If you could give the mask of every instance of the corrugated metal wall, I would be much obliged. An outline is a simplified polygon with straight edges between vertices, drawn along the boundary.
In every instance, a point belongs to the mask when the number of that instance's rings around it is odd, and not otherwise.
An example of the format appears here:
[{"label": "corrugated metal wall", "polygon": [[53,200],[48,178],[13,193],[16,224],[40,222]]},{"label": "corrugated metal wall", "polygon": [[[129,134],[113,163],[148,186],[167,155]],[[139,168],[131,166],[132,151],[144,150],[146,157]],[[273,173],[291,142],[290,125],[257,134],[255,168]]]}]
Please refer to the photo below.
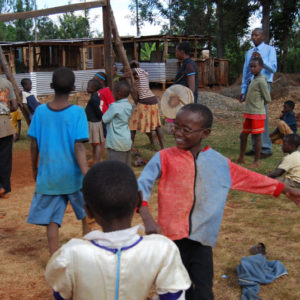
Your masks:
[{"label": "corrugated metal wall", "polygon": [[[155,63],[141,62],[140,65],[140,67],[148,72],[149,76],[149,81],[152,82],[158,83],[162,83],[166,82],[167,77],[166,74],[166,64],[164,63]],[[118,68],[118,73],[121,75],[120,71],[123,66],[122,63],[117,62],[116,64]],[[172,80],[175,76],[171,78]]]},{"label": "corrugated metal wall", "polygon": [[[32,82],[32,92],[38,95],[43,95],[54,94],[54,90],[50,88],[50,84],[52,81],[52,72],[33,72],[31,73],[20,73],[14,75],[15,79],[20,90],[24,90],[23,89],[20,82],[24,78],[30,78]],[[93,77],[96,72],[105,72],[105,69],[97,69],[93,70],[82,70],[74,71],[75,75],[75,92],[81,91],[85,91],[87,87],[87,82]],[[6,77],[5,74],[1,74],[0,77]]]}]

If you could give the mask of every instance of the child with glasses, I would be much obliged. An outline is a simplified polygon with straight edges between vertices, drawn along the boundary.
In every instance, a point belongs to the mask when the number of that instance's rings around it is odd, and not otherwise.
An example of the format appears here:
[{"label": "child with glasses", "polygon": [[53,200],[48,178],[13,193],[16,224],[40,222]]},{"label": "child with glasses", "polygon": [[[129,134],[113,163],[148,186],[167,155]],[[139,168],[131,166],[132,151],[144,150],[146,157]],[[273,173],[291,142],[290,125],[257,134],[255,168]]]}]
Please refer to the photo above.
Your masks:
[{"label": "child with glasses", "polygon": [[[194,285],[186,293],[186,299],[213,299],[212,287],[213,283],[213,261],[212,248],[216,243],[220,227],[225,204],[229,190],[232,189],[278,197],[283,192],[300,207],[300,192],[278,181],[246,169],[234,163],[210,147],[203,147],[202,141],[208,137],[211,131],[213,116],[211,112],[206,106],[199,104],[188,104],[178,111],[174,125],[174,134],[176,146],[158,152],[148,163],[138,179],[139,189],[143,195],[143,203],[139,211],[144,222],[147,233],[161,232],[177,244],[184,264]],[[154,221],[147,207],[156,178],[159,179],[158,190],[158,224]]]}]

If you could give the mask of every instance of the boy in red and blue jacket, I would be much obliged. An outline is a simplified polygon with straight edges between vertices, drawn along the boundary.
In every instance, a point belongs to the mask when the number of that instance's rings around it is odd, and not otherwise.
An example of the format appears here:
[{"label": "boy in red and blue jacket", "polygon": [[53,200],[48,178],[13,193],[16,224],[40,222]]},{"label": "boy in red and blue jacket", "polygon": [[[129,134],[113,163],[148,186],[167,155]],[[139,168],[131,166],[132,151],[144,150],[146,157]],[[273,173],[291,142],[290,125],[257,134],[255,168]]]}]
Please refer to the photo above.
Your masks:
[{"label": "boy in red and blue jacket", "polygon": [[[300,192],[272,179],[239,166],[209,147],[202,149],[201,141],[210,135],[213,118],[212,113],[207,107],[200,104],[188,104],[179,111],[176,117],[174,125],[174,134],[176,146],[158,152],[148,163],[138,179],[139,189],[143,194],[143,205],[139,210],[144,222],[147,233],[160,232],[174,241],[179,248],[183,262],[187,269],[193,283],[186,295],[186,299],[213,299],[212,285],[213,279],[213,263],[212,248],[216,244],[225,204],[229,190],[232,189],[261,194],[271,195],[278,197],[282,192],[300,207]],[[158,193],[158,225],[153,219],[147,206],[155,180],[159,178]]]}]

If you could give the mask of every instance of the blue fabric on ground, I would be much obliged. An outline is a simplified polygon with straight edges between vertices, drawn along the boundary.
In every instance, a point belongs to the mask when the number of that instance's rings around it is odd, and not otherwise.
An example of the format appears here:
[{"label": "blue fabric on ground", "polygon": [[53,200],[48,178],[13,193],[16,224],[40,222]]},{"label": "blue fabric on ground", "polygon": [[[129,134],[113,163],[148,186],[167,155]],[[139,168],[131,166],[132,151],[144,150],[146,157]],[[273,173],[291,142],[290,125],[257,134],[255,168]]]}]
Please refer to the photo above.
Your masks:
[{"label": "blue fabric on ground", "polygon": [[261,253],[256,255],[241,258],[241,264],[237,266],[238,280],[239,284],[243,287],[242,294],[242,300],[257,300],[262,299],[257,296],[260,289],[259,284],[267,284],[272,282],[278,277],[288,274],[286,269],[281,262],[277,260],[267,261],[265,257]]}]

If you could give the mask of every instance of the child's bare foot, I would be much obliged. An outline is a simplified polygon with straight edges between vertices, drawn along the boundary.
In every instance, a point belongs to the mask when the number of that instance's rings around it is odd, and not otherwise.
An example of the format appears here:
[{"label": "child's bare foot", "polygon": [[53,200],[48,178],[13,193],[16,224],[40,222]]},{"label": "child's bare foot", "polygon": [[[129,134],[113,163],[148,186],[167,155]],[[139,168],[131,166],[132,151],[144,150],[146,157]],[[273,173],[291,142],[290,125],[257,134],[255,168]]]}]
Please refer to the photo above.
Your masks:
[{"label": "child's bare foot", "polygon": [[257,161],[258,162],[254,162],[250,165],[248,166],[251,168],[258,168],[259,166],[259,162]]},{"label": "child's bare foot", "polygon": [[241,158],[238,158],[236,161],[236,163],[241,164],[245,164],[245,160]]}]

